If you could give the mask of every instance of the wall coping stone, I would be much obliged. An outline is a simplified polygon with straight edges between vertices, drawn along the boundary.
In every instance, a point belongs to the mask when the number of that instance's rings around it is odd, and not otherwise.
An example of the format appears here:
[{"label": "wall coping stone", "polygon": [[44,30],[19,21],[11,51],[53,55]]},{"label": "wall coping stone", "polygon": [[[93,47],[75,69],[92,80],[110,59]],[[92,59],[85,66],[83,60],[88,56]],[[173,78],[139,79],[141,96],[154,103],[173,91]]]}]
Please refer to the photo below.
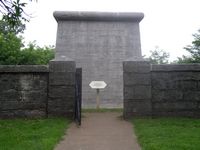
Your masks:
[{"label": "wall coping stone", "polygon": [[162,72],[160,71],[164,72],[177,71],[185,71],[183,72],[192,71],[198,71],[196,72],[200,71],[200,64],[162,64],[162,65],[160,64],[158,65],[151,65],[151,71],[154,72]]},{"label": "wall coping stone", "polygon": [[63,55],[64,56],[57,57],[51,60],[50,62],[67,62],[65,61],[70,62],[74,62],[76,61],[72,59]]},{"label": "wall coping stone", "polygon": [[127,58],[127,59],[123,61],[126,62],[148,62],[150,61],[146,60],[142,57],[129,57],[131,58]]},{"label": "wall coping stone", "polygon": [[129,12],[99,12],[81,11],[55,11],[53,14],[56,20],[59,21],[94,21],[124,21],[135,22],[139,22],[143,19],[144,15],[143,13]]},{"label": "wall coping stone", "polygon": [[0,65],[0,73],[26,73],[37,72],[41,72],[48,73],[49,71],[49,66],[47,65]]}]

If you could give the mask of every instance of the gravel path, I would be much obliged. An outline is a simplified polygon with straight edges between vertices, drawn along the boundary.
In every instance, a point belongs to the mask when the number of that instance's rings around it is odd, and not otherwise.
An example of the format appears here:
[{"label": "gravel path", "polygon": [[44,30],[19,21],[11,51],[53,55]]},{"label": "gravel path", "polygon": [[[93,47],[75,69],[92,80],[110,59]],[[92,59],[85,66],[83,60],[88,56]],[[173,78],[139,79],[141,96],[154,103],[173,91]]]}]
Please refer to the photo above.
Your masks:
[{"label": "gravel path", "polygon": [[82,123],[81,127],[78,127],[74,124],[72,124],[70,128],[68,130],[63,140],[59,143],[55,149],[56,150],[141,150],[133,130],[132,124],[129,122],[125,121],[120,117],[121,113],[115,112],[108,112],[104,113],[87,113],[83,114]]}]

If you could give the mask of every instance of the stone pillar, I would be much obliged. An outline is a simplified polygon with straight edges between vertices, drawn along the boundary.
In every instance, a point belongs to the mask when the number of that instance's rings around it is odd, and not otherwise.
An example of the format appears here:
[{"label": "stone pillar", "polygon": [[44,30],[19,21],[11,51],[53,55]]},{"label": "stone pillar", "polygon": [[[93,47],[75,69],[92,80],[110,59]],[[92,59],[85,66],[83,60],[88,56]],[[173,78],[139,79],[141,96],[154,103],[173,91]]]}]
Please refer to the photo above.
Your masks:
[{"label": "stone pillar", "polygon": [[68,59],[64,58],[52,60],[49,64],[49,87],[48,102],[48,106],[47,111],[49,116],[66,116],[72,118],[74,114],[75,94],[75,74],[76,68],[75,61]]},{"label": "stone pillar", "polygon": [[134,59],[132,60],[128,60],[123,62],[123,75],[124,87],[123,91],[124,95],[124,118],[129,118],[133,116],[151,116],[152,109],[151,98],[151,80],[150,67],[150,63],[147,61]]}]

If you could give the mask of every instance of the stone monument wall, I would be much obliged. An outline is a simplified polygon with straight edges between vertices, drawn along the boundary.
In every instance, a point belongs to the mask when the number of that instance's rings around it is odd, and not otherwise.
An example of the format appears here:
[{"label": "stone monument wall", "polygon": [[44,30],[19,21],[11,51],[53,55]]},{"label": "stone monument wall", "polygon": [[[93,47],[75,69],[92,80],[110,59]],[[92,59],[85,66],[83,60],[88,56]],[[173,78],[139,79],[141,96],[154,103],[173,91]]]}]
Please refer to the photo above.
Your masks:
[{"label": "stone monument wall", "polygon": [[152,110],[153,116],[181,116],[196,117],[200,117],[200,65],[198,64],[194,65],[196,64],[191,65],[187,64],[189,65],[154,65],[153,64],[151,73],[152,91]]},{"label": "stone monument wall", "polygon": [[36,65],[31,66],[31,65],[22,66],[0,65],[0,118],[31,117],[36,117],[59,116],[63,116],[73,118],[74,114],[75,94],[75,72],[76,66],[74,60],[67,60],[63,58],[62,60],[51,60],[48,66]]},{"label": "stone monument wall", "polygon": [[172,116],[195,117],[200,117],[200,64],[174,65],[150,65],[149,62],[143,61],[125,61],[124,64],[124,117],[127,118],[134,116]]},{"label": "stone monument wall", "polygon": [[0,118],[5,117],[3,118],[12,117],[33,117],[38,116],[42,117],[46,116],[47,101],[48,95],[47,90],[48,92],[48,67],[46,66],[0,66]]},{"label": "stone monument wall", "polygon": [[107,83],[107,87],[100,92],[101,101],[100,103],[101,107],[123,107],[123,78],[122,61],[130,57],[141,58],[141,49],[140,40],[139,23],[143,17],[143,13],[114,13],[92,12],[55,12],[54,16],[58,23],[56,46],[56,58],[60,59],[59,58],[63,56],[74,59],[76,62],[77,67],[82,67],[83,79],[82,83],[83,83],[82,93],[83,103],[83,107],[94,107],[96,103],[96,91],[90,88],[89,85],[91,81],[104,81]]}]

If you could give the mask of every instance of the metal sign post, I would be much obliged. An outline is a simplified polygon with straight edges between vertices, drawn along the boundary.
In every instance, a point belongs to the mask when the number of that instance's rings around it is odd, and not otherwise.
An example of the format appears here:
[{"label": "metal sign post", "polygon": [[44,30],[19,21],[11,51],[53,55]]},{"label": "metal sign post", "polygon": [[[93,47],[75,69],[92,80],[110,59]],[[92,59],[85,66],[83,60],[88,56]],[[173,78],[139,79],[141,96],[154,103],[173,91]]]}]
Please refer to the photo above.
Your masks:
[{"label": "metal sign post", "polygon": [[99,109],[100,107],[100,96],[99,92],[100,94],[100,89],[104,89],[107,85],[104,81],[92,81],[89,85],[92,89],[96,89],[96,94],[97,92],[96,99],[96,108]]}]

